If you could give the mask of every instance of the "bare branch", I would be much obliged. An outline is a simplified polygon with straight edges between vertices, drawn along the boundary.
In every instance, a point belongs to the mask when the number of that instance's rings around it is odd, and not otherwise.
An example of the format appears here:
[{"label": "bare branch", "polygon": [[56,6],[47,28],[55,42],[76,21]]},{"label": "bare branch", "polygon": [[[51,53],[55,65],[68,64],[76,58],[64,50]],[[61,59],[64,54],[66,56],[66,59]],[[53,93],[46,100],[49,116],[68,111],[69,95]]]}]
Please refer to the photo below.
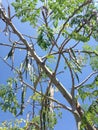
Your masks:
[{"label": "bare branch", "polygon": [[64,58],[67,65],[68,66],[71,77],[72,83],[71,91],[72,99],[72,107],[75,111],[75,103],[74,99],[75,97],[75,93],[74,84],[75,84],[73,72],[70,66],[70,65],[67,60],[65,56],[63,55],[65,54],[62,54],[63,58]]},{"label": "bare branch", "polygon": [[48,96],[47,96],[36,90],[34,90],[36,89],[22,80],[22,83],[27,86],[31,89],[39,94],[47,99],[48,99],[56,103],[61,106],[65,109],[71,112],[72,112],[72,109],[68,107],[54,99]]},{"label": "bare branch", "polygon": [[85,78],[81,83],[76,86],[75,85],[75,89],[78,89],[91,78],[93,75],[98,73],[98,71],[96,71],[92,72],[87,78],[86,76],[86,80]]},{"label": "bare branch", "polygon": [[54,72],[54,76],[56,73],[57,69],[58,69],[61,57],[61,54],[59,54],[56,66]]},{"label": "bare branch", "polygon": [[[21,83],[29,87],[30,89],[39,94],[45,98],[46,98],[56,103],[61,106],[63,106],[61,107],[71,112],[73,112],[71,108],[68,107],[54,99],[48,96],[43,94],[40,92],[35,89],[37,88],[35,88],[29,84],[24,81],[23,80],[21,76],[20,75],[19,71],[13,67],[13,69],[16,73],[17,71],[17,75],[18,74],[20,78],[20,82],[23,82]],[[1,57],[0,56],[1,61],[2,59],[6,65],[7,63],[7,67],[8,65],[12,70],[12,66],[5,60]]]},{"label": "bare branch", "polygon": [[53,73],[49,70],[45,64],[44,65],[42,61],[39,57],[35,52],[33,48],[31,48],[31,46],[29,44],[19,31],[17,30],[8,17],[5,16],[2,10],[1,11],[1,12],[4,18],[7,23],[8,25],[9,23],[9,25],[12,29],[15,34],[17,35],[27,48],[27,49],[31,54],[31,55],[36,61],[39,65],[44,71],[51,80],[53,84],[57,87],[64,97],[70,104],[71,106],[72,104],[72,98],[70,94],[60,82],[54,77]]},{"label": "bare branch", "polygon": [[[12,47],[14,46],[12,45],[11,45],[4,43],[0,43],[1,46]],[[13,48],[17,49],[26,50],[26,48],[24,47],[16,46]]]}]

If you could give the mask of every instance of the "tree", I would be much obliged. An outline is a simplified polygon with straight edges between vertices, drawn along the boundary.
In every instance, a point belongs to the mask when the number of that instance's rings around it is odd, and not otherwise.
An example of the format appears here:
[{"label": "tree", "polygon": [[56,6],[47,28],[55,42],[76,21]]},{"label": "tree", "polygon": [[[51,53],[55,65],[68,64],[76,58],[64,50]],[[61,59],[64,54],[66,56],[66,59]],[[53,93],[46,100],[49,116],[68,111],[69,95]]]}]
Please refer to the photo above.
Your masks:
[{"label": "tree", "polygon": [[[98,36],[98,19],[97,2],[90,0],[69,0],[71,1],[63,0],[32,0],[17,0],[11,4],[8,2],[8,7],[6,10],[1,2],[0,9],[0,17],[2,21],[2,25],[5,26],[4,31],[2,26],[2,36],[7,38],[8,43],[1,42],[0,45],[5,48],[6,46],[10,48],[8,53],[6,57],[0,57],[0,58],[14,73],[13,77],[9,77],[7,81],[7,85],[1,84],[0,87],[0,99],[1,101],[0,106],[4,112],[8,110],[12,113],[17,117],[21,115],[24,111],[27,105],[33,106],[32,107],[32,119],[28,119],[31,117],[29,114],[26,124],[22,129],[17,126],[9,129],[44,130],[52,130],[57,122],[57,109],[64,109],[72,113],[75,119],[77,126],[77,130],[97,130],[98,124],[98,63],[97,59],[98,57],[98,44],[97,46]],[[21,27],[23,22],[29,22],[32,30],[33,35],[21,33],[14,24],[14,20],[21,20]],[[88,70],[88,66],[90,67],[90,71],[93,71],[89,75],[81,79],[85,70]],[[57,98],[57,94],[61,94],[67,102],[66,105]],[[67,85],[66,77],[70,77],[70,86]],[[31,93],[29,97],[25,94],[28,93],[28,89],[30,89]],[[14,7],[15,14],[12,14],[12,9],[11,5]],[[19,100],[18,96],[21,92],[21,103]],[[87,82],[92,76],[94,81]],[[18,58],[21,54],[23,58]],[[86,100],[87,101],[86,108],[85,106]],[[19,53],[17,58],[16,53]],[[29,29],[25,27],[24,30]],[[94,41],[92,45],[91,41]],[[6,129],[6,126],[3,127]],[[63,80],[60,79],[63,78]]]}]

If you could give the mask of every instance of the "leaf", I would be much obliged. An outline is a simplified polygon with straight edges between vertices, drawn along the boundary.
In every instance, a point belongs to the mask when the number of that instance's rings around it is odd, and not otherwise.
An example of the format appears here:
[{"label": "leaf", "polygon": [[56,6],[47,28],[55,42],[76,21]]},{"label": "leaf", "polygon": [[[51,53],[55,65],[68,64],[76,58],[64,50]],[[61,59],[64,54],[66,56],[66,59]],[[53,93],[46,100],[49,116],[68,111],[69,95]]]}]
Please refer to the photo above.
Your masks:
[{"label": "leaf", "polygon": [[56,20],[58,19],[54,20],[53,24],[56,29],[58,26],[58,20]]},{"label": "leaf", "polygon": [[91,93],[83,90],[83,89],[80,88],[78,91],[79,93],[80,98],[81,97],[83,103],[87,97],[88,99],[88,97]]},{"label": "leaf", "polygon": [[50,54],[45,57],[48,59],[53,59],[54,57],[55,56]]},{"label": "leaf", "polygon": [[27,2],[24,0],[20,2],[20,1],[13,2],[12,5],[14,7],[16,14],[16,15],[19,19],[20,17],[22,22],[26,22],[29,21],[31,25],[36,26],[38,17],[40,14],[40,10],[38,7],[36,10],[36,6],[38,1],[37,0],[31,1],[30,0]]},{"label": "leaf", "polygon": [[7,84],[5,87],[4,85],[0,86],[0,95],[1,101],[0,106],[2,110],[6,112],[8,110],[13,114],[15,115],[17,112],[17,108],[18,110],[19,106],[16,96],[14,92],[14,89],[12,87],[12,83],[13,85],[16,80],[12,79],[14,78],[10,78],[7,80]]},{"label": "leaf", "polygon": [[33,96],[31,96],[31,100],[32,99],[36,101],[41,102],[41,95],[40,94],[35,92]]},{"label": "leaf", "polygon": [[13,48],[14,47],[12,47],[8,54],[4,59],[7,60],[7,59],[12,57],[14,53],[13,50],[14,52]]},{"label": "leaf", "polygon": [[[44,28],[40,28],[38,37],[37,42],[40,47],[45,50],[47,50],[50,45],[51,45],[49,39],[48,40],[47,37],[45,39],[45,35],[43,29]],[[49,33],[49,38],[51,37],[51,33]]]},{"label": "leaf", "polygon": [[70,34],[68,35],[73,39],[74,39],[78,41],[86,42],[89,41],[89,37],[85,36],[82,35],[74,31],[75,32],[73,32]]},{"label": "leaf", "polygon": [[94,57],[91,57],[90,62],[90,64],[93,70],[98,70],[98,56]]},{"label": "leaf", "polygon": [[89,44],[85,43],[84,42],[83,50],[90,51],[92,51],[92,48]]},{"label": "leaf", "polygon": [[79,15],[77,16],[72,18],[70,24],[73,28],[74,25],[80,24],[83,20],[83,15]]},{"label": "leaf", "polygon": [[98,51],[96,50],[94,50],[94,52],[98,57]]}]

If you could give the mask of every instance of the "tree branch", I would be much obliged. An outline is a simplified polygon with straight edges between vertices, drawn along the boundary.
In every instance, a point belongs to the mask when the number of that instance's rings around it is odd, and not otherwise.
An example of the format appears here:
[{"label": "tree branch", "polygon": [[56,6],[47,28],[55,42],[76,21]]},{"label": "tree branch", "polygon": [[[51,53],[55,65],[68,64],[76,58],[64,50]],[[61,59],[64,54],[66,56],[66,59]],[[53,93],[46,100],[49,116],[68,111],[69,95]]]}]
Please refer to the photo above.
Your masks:
[{"label": "tree branch", "polygon": [[76,86],[75,85],[75,89],[79,89],[83,84],[87,82],[87,80],[89,80],[93,75],[98,73],[98,71],[96,71],[92,72],[87,78],[86,76],[86,80],[85,78],[81,83]]},{"label": "tree branch", "polygon": [[[32,90],[45,98],[46,98],[56,103],[61,106],[63,107],[61,108],[63,108],[71,112],[72,112],[72,109],[68,107],[54,99],[50,97],[45,94],[45,95],[38,91],[37,91],[35,87],[33,87],[29,84],[24,81],[23,78],[20,78],[20,82],[23,82],[21,83],[27,86]],[[8,65],[12,70],[12,66],[5,60],[1,57],[0,56],[1,61],[2,59],[6,65],[7,63],[7,67]],[[14,71],[18,73],[16,74],[20,75],[18,76],[21,77],[19,71],[13,67]]]},{"label": "tree branch", "polygon": [[[13,45],[11,45],[4,43],[0,43],[0,46],[13,47]],[[24,47],[15,46],[15,47],[13,48],[18,49],[26,50],[26,48]]]},{"label": "tree branch", "polygon": [[58,37],[57,35],[56,42],[58,40],[62,32],[65,27],[65,26],[74,15],[82,8],[86,5],[92,2],[92,0],[88,0],[86,1],[75,10],[74,11],[68,18],[63,25],[63,26],[59,32]]},{"label": "tree branch", "polygon": [[8,25],[12,28],[13,32],[17,35],[27,48],[28,52],[29,51],[31,55],[36,61],[39,65],[44,71],[51,80],[52,82],[58,89],[62,94],[67,101],[68,101],[71,106],[72,104],[72,96],[70,94],[65,88],[57,79],[58,78],[55,78],[53,74],[48,68],[45,64],[43,64],[42,60],[40,58],[35,52],[33,48],[31,48],[31,47],[24,37],[23,36],[16,28],[12,23],[8,17],[4,15],[3,11],[1,9],[1,12],[4,18]]}]

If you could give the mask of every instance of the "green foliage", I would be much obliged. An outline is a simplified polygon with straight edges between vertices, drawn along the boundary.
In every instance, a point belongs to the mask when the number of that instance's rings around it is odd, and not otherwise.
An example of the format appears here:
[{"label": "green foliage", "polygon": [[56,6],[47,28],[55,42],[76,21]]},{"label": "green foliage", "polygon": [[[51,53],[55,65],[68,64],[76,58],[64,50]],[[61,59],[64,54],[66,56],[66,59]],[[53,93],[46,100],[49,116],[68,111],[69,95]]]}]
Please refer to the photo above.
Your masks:
[{"label": "green foliage", "polygon": [[15,116],[17,113],[17,108],[19,108],[19,105],[14,91],[12,87],[12,85],[16,85],[16,80],[15,80],[11,78],[10,77],[7,81],[7,85],[6,86],[4,85],[0,85],[0,98],[1,102],[0,100],[0,105],[3,111],[6,112],[7,110],[14,114]]},{"label": "green foliage", "polygon": [[50,28],[46,28],[45,30],[45,27],[41,27],[38,32],[39,33],[37,41],[38,44],[41,48],[47,50],[45,49],[49,49],[48,48],[51,44],[51,40],[53,36],[52,31]]},{"label": "green foliage", "polygon": [[41,103],[42,98],[40,94],[36,92],[35,92],[33,96],[31,96],[31,99],[37,102]]},{"label": "green foliage", "polygon": [[18,18],[21,17],[21,21],[24,22],[29,21],[31,25],[32,23],[35,27],[36,26],[37,18],[38,17],[39,17],[40,12],[39,8],[36,9],[37,4],[38,0],[33,0],[33,3],[32,0],[27,1],[23,0],[22,1],[20,0],[18,1],[17,1],[11,4],[14,6],[14,7],[17,13],[17,16]]},{"label": "green foliage", "polygon": [[[9,36],[9,41],[11,41],[11,48],[5,60],[5,64],[8,58],[14,56],[14,50],[21,48],[22,45],[26,47],[26,55],[24,59],[20,64],[19,71],[17,68],[17,79],[9,78],[6,85],[0,85],[0,105],[3,111],[7,111],[8,110],[15,115],[23,114],[23,111],[26,105],[25,104],[26,86],[31,89],[34,90],[30,96],[29,94],[29,99],[26,104],[32,105],[33,111],[33,115],[32,119],[27,122],[23,128],[19,128],[20,124],[19,119],[17,122],[19,122],[19,127],[16,123],[15,126],[8,125],[4,124],[3,129],[22,130],[28,129],[29,130],[36,130],[42,128],[43,130],[47,129],[52,130],[57,122],[57,118],[62,116],[62,112],[57,112],[54,108],[52,112],[50,109],[50,100],[43,96],[41,96],[45,94],[45,90],[49,87],[54,84],[54,86],[58,88],[59,84],[61,84],[60,89],[61,93],[68,101],[71,107],[72,106],[76,105],[70,104],[74,102],[70,97],[75,95],[76,91],[78,91],[79,95],[83,103],[89,99],[91,102],[87,109],[85,110],[81,120],[82,120],[81,130],[84,130],[87,122],[92,125],[96,125],[98,121],[97,117],[98,109],[98,76],[96,76],[93,82],[89,84],[85,84],[75,91],[74,87],[77,80],[79,84],[80,82],[79,74],[82,74],[82,70],[86,65],[88,63],[94,71],[98,70],[98,46],[93,47],[86,42],[89,42],[91,37],[97,41],[98,41],[98,21],[96,9],[94,6],[93,2],[89,3],[89,1],[81,0],[70,0],[70,2],[67,0],[17,0],[11,4],[15,10],[16,16],[21,19],[21,22],[29,22],[31,26],[33,26],[36,36],[33,38],[23,34],[23,38],[22,40],[21,35],[17,34],[17,29],[15,33],[14,25],[10,31],[12,25],[9,25],[9,20],[6,26],[8,26]],[[62,70],[59,72],[60,67],[63,68],[65,67],[65,71],[69,69],[70,77],[72,85],[72,89],[74,92],[69,94],[65,88],[65,93],[62,91],[64,90],[61,83],[57,83],[59,82],[56,78],[61,76],[57,75],[62,72]],[[21,105],[19,106],[14,87],[14,85],[16,89],[20,80],[21,83],[20,88],[22,89],[20,99],[21,97]],[[19,43],[12,47],[12,44],[11,35],[12,32],[19,37]],[[33,55],[33,48],[35,52],[38,45],[41,49],[42,54],[38,54],[42,56],[43,64],[39,62],[40,57],[37,57],[36,51]],[[32,44],[31,50],[24,42],[25,36],[28,40],[28,43]],[[55,79],[54,83],[52,77],[50,72],[52,72]],[[31,85],[26,84],[25,81],[30,81]],[[16,113],[20,107],[20,113],[18,114]],[[43,94],[41,95],[35,91],[36,90]],[[79,46],[76,45],[80,45],[83,44],[83,48]],[[57,61],[56,62],[51,62],[52,59]],[[49,93],[45,95],[51,97]],[[3,20],[4,23],[8,20]],[[13,65],[13,70],[16,70]],[[34,39],[34,45],[32,43]],[[54,70],[51,69],[53,66]],[[42,55],[45,53],[45,56]],[[62,66],[60,63],[61,60]],[[47,65],[49,62],[49,66]],[[37,111],[35,110],[37,107]]]},{"label": "green foliage", "polygon": [[88,44],[86,42],[83,47],[84,50],[87,51],[92,51],[93,48]]},{"label": "green foliage", "polygon": [[84,116],[82,118],[81,130],[83,130],[85,126],[87,120],[93,127],[94,124],[97,128],[98,124],[98,97],[97,99],[93,101],[91,105],[89,106],[87,110],[85,110]]},{"label": "green foliage", "polygon": [[[87,113],[87,118],[89,115],[89,120],[91,123],[96,125],[97,127],[98,123],[98,116],[97,118],[98,112],[98,97],[96,100],[92,102],[92,103],[89,107]],[[97,94],[98,96],[98,93]]]},{"label": "green foliage", "polygon": [[85,99],[87,99],[87,98],[91,100],[91,99],[94,100],[92,99],[97,99],[98,97],[98,76],[96,76],[93,82],[90,84],[85,85],[80,88],[79,87],[78,93],[79,91],[79,95],[84,103]]},{"label": "green foliage", "polygon": [[93,70],[98,70],[98,59],[97,61],[98,57],[97,55],[96,57],[92,57],[90,63],[92,67]]},{"label": "green foliage", "polygon": [[83,50],[88,53],[85,53],[85,56],[88,61],[90,58],[90,64],[93,70],[98,70],[98,63],[97,65],[98,53],[97,55],[98,51],[98,46],[90,46],[89,44],[85,43],[83,47]]},{"label": "green foliage", "polygon": [[9,121],[5,121],[0,124],[0,130],[25,130],[25,126],[24,128],[20,128],[20,126],[22,123],[26,123],[27,122],[23,119],[14,119],[16,120],[11,121],[13,120]]},{"label": "green foliage", "polygon": [[[94,9],[94,5],[90,3],[88,7],[83,6],[83,8],[81,5],[85,2],[84,0],[78,1],[71,0],[71,5],[69,1],[60,1],[60,0],[53,2],[55,1],[49,0],[48,1],[36,0],[33,1],[29,0],[28,2],[24,0],[20,1],[17,1],[12,3],[13,7],[14,6],[16,13],[18,17],[21,17],[22,22],[24,22],[29,21],[32,26],[33,24],[36,28],[36,26],[41,18],[44,17],[45,23],[41,23],[41,24],[38,29],[39,31],[38,39],[37,40],[38,44],[41,48],[46,50],[51,44],[50,39],[53,38],[52,29],[53,28],[50,24],[46,27],[45,28],[45,24],[50,23],[50,22],[50,19],[53,24],[54,28],[58,28],[58,26],[62,26],[65,20],[66,22],[66,23],[63,28],[64,28],[62,31],[62,35],[64,36],[68,34],[70,38],[84,42],[85,42],[89,41],[91,29],[92,29],[93,32],[92,33],[93,37],[97,40],[97,30],[96,17],[93,13],[92,10]],[[85,12],[81,13],[85,8]],[[70,29],[74,30],[70,33]],[[71,18],[70,22],[68,19]],[[41,25],[43,27],[40,28]],[[39,2],[40,4],[40,5],[38,4]],[[42,16],[41,14],[42,11]],[[70,17],[73,16],[72,18]],[[49,20],[48,18],[49,16]],[[80,9],[79,7],[80,6]],[[68,23],[67,21],[68,20]],[[67,31],[64,31],[65,30]]]},{"label": "green foliage", "polygon": [[89,38],[86,36],[84,36],[76,32],[72,32],[72,34],[69,34],[70,38],[77,40],[75,41],[80,41],[85,42],[89,41]]},{"label": "green foliage", "polygon": [[85,128],[86,122],[87,120],[92,126],[95,125],[97,126],[98,124],[98,119],[97,115],[98,111],[98,75],[96,78],[95,76],[94,82],[93,80],[92,84],[89,84],[85,85],[78,90],[79,94],[79,95],[84,103],[88,98],[90,101],[90,105],[85,104],[87,105],[87,108],[83,110],[85,110],[84,116],[82,118],[81,130],[83,130],[84,126]]}]

